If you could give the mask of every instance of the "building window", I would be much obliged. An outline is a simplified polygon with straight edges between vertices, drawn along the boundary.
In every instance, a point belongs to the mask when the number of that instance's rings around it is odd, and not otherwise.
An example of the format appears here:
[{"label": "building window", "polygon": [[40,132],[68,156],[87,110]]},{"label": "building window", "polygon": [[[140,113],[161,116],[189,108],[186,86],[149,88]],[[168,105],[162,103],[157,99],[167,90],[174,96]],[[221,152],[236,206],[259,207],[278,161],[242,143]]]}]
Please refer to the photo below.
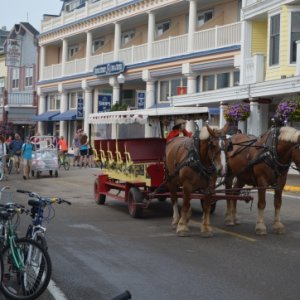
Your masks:
[{"label": "building window", "polygon": [[97,39],[93,40],[92,45],[92,53],[94,54],[97,50],[103,46],[104,46],[104,40],[105,42],[104,38],[99,38],[101,39]]},{"label": "building window", "polygon": [[209,11],[200,12],[198,13],[197,20],[197,26],[199,27],[201,26],[208,21],[213,18],[213,10],[207,10]]},{"label": "building window", "polygon": [[160,23],[156,25],[156,36],[158,37],[160,36],[166,31],[170,28],[171,24],[172,23],[168,20],[169,21],[165,21]]},{"label": "building window", "polygon": [[68,12],[70,12],[85,5],[85,0],[77,0],[73,1],[65,5],[65,10]]},{"label": "building window", "polygon": [[125,104],[129,107],[131,108],[135,108],[136,107],[135,92],[134,90],[122,90],[121,100],[121,104]]},{"label": "building window", "polygon": [[33,77],[33,69],[31,66],[30,68],[26,68],[25,71],[25,87],[32,87]]},{"label": "building window", "polygon": [[169,81],[161,81],[160,84],[159,88],[160,94],[160,98],[159,96],[160,102],[164,102],[168,101],[169,93]]},{"label": "building window", "polygon": [[215,88],[215,75],[206,75],[204,77],[203,75],[202,85],[204,93],[206,91],[214,90]]},{"label": "building window", "polygon": [[60,108],[60,96],[59,94],[55,94],[53,95],[49,95],[48,100],[48,109],[51,110],[59,110]]},{"label": "building window", "polygon": [[19,76],[20,72],[19,68],[15,68],[13,69],[12,70],[12,88],[14,89],[18,89],[19,87]]},{"label": "building window", "polygon": [[121,38],[121,40],[122,46],[126,45],[129,41],[133,39],[135,35],[135,33],[132,29],[132,31],[130,31],[122,33]]},{"label": "building window", "polygon": [[279,64],[279,53],[280,33],[280,15],[278,14],[279,15],[272,16],[270,20],[270,58],[269,62],[270,66],[277,65]]},{"label": "building window", "polygon": [[68,47],[68,59],[70,59],[78,52],[79,48],[79,47],[78,45],[75,45]]},{"label": "building window", "polygon": [[296,62],[297,56],[296,58],[297,50],[297,46],[296,41],[300,40],[300,12],[292,12],[291,17],[291,38],[290,59],[290,63],[296,63]]},{"label": "building window", "polygon": [[2,95],[4,91],[5,83],[5,78],[0,78],[0,94]]},{"label": "building window", "polygon": [[77,109],[77,102],[78,98],[83,98],[83,93],[81,92],[73,92],[69,94],[69,109]]},{"label": "building window", "polygon": [[183,77],[181,78],[176,78],[166,81],[160,81],[159,84],[159,96],[160,102],[164,102],[168,101],[168,97],[171,96],[175,96],[186,93],[187,83],[187,78]]},{"label": "building window", "polygon": [[234,71],[233,76],[233,86],[239,86],[240,76],[240,71]]},{"label": "building window", "polygon": [[217,89],[219,89],[226,88],[230,86],[230,73],[220,73],[222,74],[217,74]]}]

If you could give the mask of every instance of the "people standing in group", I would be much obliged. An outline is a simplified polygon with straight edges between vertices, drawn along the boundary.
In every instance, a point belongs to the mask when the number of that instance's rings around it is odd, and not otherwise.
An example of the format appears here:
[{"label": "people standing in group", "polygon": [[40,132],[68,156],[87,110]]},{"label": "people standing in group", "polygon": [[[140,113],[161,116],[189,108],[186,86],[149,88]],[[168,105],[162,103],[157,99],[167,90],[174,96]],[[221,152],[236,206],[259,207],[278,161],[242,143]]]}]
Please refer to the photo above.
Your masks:
[{"label": "people standing in group", "polygon": [[88,138],[86,134],[84,132],[81,137],[80,153],[81,157],[81,162],[80,166],[82,166],[87,167],[87,163],[88,149]]},{"label": "people standing in group", "polygon": [[76,133],[74,135],[72,142],[72,146],[74,153],[73,166],[74,168],[77,163],[77,166],[80,166],[80,153],[81,141],[82,129],[78,129]]},{"label": "people standing in group", "polygon": [[29,137],[28,136],[25,140],[25,142],[22,146],[21,154],[23,161],[23,179],[25,180],[29,178],[30,170],[31,172],[32,159],[33,145],[31,142]]},{"label": "people standing in group", "polygon": [[15,166],[15,168],[17,173],[20,173],[21,154],[21,153],[23,142],[19,134],[17,132],[15,135],[15,139],[10,142],[9,148],[14,156]]},{"label": "people standing in group", "polygon": [[0,156],[2,163],[2,165],[4,173],[5,178],[7,179],[8,173],[7,162],[7,158],[8,150],[7,145],[6,145],[4,136],[0,135]]}]

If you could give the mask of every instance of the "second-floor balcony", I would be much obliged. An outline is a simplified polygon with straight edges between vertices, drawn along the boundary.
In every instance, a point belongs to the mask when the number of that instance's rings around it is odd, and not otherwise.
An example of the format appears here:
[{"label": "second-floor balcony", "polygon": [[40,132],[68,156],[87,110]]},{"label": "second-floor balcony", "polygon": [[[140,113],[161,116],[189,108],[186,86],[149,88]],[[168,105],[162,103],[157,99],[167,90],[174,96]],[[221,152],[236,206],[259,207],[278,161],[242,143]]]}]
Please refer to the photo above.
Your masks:
[{"label": "second-floor balcony", "polygon": [[[133,65],[139,63],[161,59],[175,57],[198,52],[211,50],[238,45],[239,46],[241,42],[241,23],[239,22],[234,23],[222,26],[217,26],[213,28],[195,32],[193,38],[193,44],[192,51],[188,51],[188,34],[185,34],[156,41],[149,47],[148,43],[137,45],[119,50],[117,60],[122,61],[126,65]],[[43,67],[40,80],[50,80],[67,76],[92,72],[95,66],[114,61],[114,51],[91,56],[66,62]],[[149,53],[149,48],[151,49]]]},{"label": "second-floor balcony", "polygon": [[6,106],[4,105],[13,106],[36,106],[37,104],[37,100],[36,98],[37,96],[35,92],[7,92],[9,93],[4,93],[0,95],[0,106]]}]

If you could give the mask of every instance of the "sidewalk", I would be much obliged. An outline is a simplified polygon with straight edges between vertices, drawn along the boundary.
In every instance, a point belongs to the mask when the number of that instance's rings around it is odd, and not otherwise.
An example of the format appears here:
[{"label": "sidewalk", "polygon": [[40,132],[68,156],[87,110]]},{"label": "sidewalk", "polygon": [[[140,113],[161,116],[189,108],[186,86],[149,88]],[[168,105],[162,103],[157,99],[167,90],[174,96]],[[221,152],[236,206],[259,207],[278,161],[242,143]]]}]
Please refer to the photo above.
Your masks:
[{"label": "sidewalk", "polygon": [[286,184],[284,188],[284,191],[295,192],[300,192],[300,175],[288,174],[287,180]]}]

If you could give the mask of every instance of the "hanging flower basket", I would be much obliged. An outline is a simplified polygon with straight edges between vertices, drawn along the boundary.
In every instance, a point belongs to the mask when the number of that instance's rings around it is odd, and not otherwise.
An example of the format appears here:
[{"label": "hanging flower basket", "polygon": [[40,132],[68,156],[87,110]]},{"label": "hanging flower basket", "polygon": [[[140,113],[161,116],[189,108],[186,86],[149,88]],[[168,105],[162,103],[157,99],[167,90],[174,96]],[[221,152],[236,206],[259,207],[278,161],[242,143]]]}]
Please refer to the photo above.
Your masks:
[{"label": "hanging flower basket", "polygon": [[224,117],[226,121],[230,122],[245,121],[250,115],[250,105],[248,104],[234,104],[232,105],[228,105],[227,109],[224,112]]},{"label": "hanging flower basket", "polygon": [[284,100],[279,103],[275,114],[275,118],[279,121],[281,122],[294,121],[300,121],[300,101],[290,100]]}]

